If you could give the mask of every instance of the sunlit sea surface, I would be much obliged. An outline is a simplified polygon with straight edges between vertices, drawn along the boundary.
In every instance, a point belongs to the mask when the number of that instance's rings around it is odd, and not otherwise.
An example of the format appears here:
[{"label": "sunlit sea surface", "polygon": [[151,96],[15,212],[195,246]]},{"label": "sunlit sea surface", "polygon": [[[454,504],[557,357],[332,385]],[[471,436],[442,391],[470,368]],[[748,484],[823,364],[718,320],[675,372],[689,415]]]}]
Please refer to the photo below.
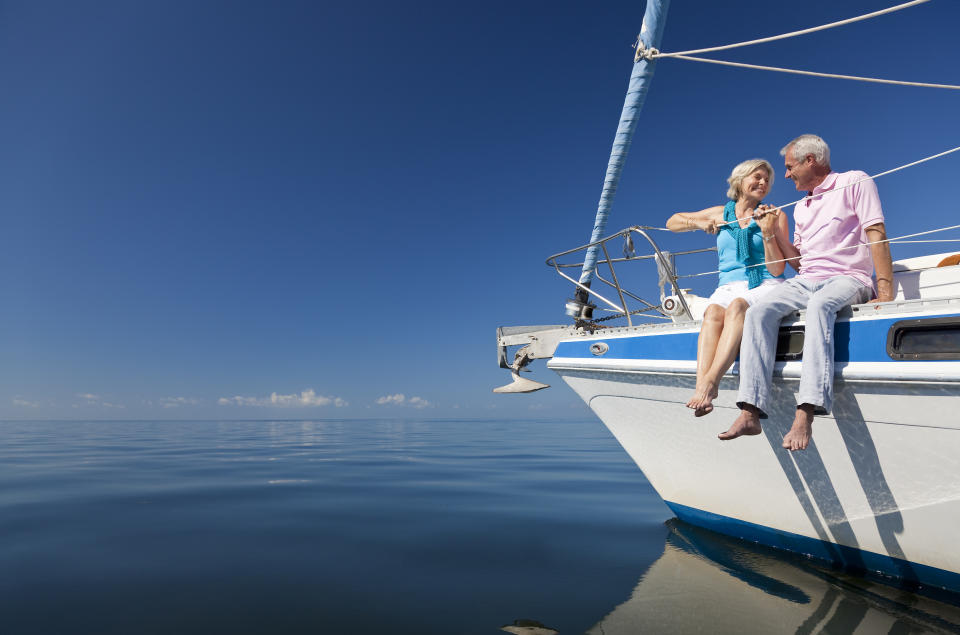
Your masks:
[{"label": "sunlit sea surface", "polygon": [[0,422],[0,633],[481,633],[706,633],[907,633],[960,631],[960,611],[950,598],[927,598],[678,523],[600,422],[364,420],[360,421]]}]

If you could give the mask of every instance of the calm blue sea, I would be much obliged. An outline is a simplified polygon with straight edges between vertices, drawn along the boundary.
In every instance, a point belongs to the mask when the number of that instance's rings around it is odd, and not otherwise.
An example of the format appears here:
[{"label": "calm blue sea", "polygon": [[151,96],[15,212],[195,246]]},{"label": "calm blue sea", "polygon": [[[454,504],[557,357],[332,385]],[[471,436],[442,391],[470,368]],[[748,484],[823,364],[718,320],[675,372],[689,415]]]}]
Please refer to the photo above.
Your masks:
[{"label": "calm blue sea", "polygon": [[363,420],[359,421],[0,422],[0,633],[482,633],[516,633],[760,632],[956,632],[960,617],[957,607],[744,544],[678,523],[600,422]]}]

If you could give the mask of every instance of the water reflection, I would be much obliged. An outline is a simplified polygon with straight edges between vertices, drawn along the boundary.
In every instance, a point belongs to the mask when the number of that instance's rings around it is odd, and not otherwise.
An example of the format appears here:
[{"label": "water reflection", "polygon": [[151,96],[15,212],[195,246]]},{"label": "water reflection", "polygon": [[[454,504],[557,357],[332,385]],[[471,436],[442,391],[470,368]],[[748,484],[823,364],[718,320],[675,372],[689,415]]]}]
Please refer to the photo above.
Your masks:
[{"label": "water reflection", "polygon": [[839,572],[810,561],[703,530],[673,519],[663,555],[648,568],[628,599],[603,618],[587,633],[608,635],[647,632],[665,633],[726,632],[803,633],[960,633],[960,609],[954,596],[926,597],[861,577]]}]

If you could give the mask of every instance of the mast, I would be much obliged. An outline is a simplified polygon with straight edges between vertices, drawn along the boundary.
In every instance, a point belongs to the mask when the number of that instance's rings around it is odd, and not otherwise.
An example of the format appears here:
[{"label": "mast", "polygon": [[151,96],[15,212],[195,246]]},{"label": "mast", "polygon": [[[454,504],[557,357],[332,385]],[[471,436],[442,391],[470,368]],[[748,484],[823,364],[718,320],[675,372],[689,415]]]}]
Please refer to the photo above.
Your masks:
[{"label": "mast", "polygon": [[[607,220],[646,95],[652,78],[656,63],[655,59],[640,58],[635,61],[616,134],[610,156],[590,242],[597,242],[604,234]],[[644,18],[638,40],[646,48],[659,48],[670,0],[647,0]],[[577,319],[589,319],[593,308],[587,305],[588,294],[584,289],[577,287],[574,302],[567,303],[567,314]],[[596,262],[600,247],[596,245],[587,250],[579,282],[588,289],[596,268]]]}]

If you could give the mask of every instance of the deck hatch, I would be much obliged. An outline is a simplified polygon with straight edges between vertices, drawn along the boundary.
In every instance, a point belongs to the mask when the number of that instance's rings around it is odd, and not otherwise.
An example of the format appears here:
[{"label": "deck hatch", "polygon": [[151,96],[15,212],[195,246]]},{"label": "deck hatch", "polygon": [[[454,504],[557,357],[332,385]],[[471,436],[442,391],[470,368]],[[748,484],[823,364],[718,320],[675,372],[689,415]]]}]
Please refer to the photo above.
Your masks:
[{"label": "deck hatch", "polygon": [[944,317],[897,321],[889,328],[886,349],[889,356],[896,360],[960,360],[960,316]]},{"label": "deck hatch", "polygon": [[779,328],[776,352],[776,361],[793,361],[801,359],[802,355],[804,340],[804,327],[800,326],[789,326]]}]

